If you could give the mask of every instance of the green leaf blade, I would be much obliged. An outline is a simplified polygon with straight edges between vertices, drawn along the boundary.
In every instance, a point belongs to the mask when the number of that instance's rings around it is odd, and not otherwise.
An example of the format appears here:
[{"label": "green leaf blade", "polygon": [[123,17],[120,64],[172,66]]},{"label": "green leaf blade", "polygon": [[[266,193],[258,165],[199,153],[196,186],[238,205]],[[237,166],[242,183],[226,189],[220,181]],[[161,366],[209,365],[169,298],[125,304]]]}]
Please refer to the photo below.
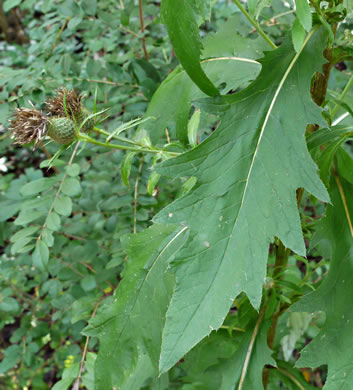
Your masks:
[{"label": "green leaf blade", "polygon": [[137,384],[128,386],[129,380],[137,380],[142,378],[142,382],[152,375],[157,373],[157,364],[160,351],[161,334],[167,307],[174,284],[174,277],[167,272],[168,263],[186,239],[186,228],[176,230],[175,226],[156,225],[137,235],[131,235],[123,239],[123,244],[129,257],[129,265],[123,281],[119,285],[115,295],[115,303],[98,313],[85,330],[85,335],[98,335],[101,345],[95,367],[96,390],[105,390],[114,386],[118,386],[122,388],[140,388]]},{"label": "green leaf blade", "polygon": [[175,50],[175,52],[180,62],[190,77],[205,94],[212,96],[218,95],[218,90],[206,75],[201,67],[200,62],[202,47],[201,39],[199,33],[197,19],[197,11],[201,9],[204,10],[205,5],[203,0],[163,0],[162,5],[161,14],[167,26],[169,36]]},{"label": "green leaf blade", "polygon": [[[296,188],[303,187],[322,200],[329,200],[326,190],[317,174],[317,169],[308,152],[304,137],[305,126],[309,123],[322,123],[320,110],[311,100],[309,89],[311,76],[322,64],[323,37],[320,33],[315,35],[288,73],[288,68],[295,57],[292,46],[287,42],[278,49],[268,53],[262,61],[263,68],[257,80],[245,90],[231,97],[231,107],[224,115],[221,126],[207,140],[191,151],[161,164],[157,171],[162,174],[173,176],[195,176],[198,182],[189,193],[164,209],[154,221],[181,224],[190,228],[190,238],[173,263],[177,284],[168,311],[163,337],[160,371],[165,372],[179,360],[192,346],[221,325],[234,298],[241,292],[245,292],[254,307],[259,307],[265,275],[269,242],[276,236],[288,247],[300,254],[306,254],[296,202]],[[313,62],[313,51],[318,62]]]},{"label": "green leaf blade", "polygon": [[296,0],[295,3],[296,3],[297,15],[298,18],[300,23],[307,32],[311,31],[312,25],[312,18],[311,14],[310,7],[307,0]]}]

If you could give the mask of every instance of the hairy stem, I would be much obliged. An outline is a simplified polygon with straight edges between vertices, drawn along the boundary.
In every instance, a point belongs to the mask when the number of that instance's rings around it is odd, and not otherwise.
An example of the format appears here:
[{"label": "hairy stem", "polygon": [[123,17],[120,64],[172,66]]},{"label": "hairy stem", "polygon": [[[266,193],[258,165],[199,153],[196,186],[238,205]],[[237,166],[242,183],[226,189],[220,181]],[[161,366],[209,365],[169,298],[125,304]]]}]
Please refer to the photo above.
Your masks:
[{"label": "hairy stem", "polygon": [[172,152],[157,148],[132,147],[132,146],[113,144],[109,143],[101,142],[82,133],[79,133],[78,138],[76,138],[80,141],[83,141],[96,145],[113,149],[122,150],[127,150],[137,152],[142,152],[156,154],[163,152],[163,153],[168,154],[172,157],[174,157],[180,154],[181,153]]},{"label": "hairy stem", "polygon": [[102,129],[96,127],[95,126],[93,130],[98,133],[106,136],[110,136],[114,139],[118,140],[122,142],[128,143],[136,146],[140,146],[137,142],[124,137],[119,136],[115,135],[112,136],[111,133],[108,132]]},{"label": "hairy stem", "polygon": [[254,27],[257,31],[266,41],[273,49],[276,49],[277,47],[273,41],[269,38],[263,30],[260,25],[246,10],[240,2],[239,0],[233,0],[233,1],[238,7],[243,14]]}]

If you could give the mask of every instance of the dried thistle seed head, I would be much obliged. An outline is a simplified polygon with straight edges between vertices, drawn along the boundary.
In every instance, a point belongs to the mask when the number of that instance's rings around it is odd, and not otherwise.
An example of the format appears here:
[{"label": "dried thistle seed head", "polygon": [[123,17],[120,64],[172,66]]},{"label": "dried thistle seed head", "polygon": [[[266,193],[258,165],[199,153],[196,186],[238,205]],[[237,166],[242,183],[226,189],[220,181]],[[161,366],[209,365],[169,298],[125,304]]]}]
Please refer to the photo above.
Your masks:
[{"label": "dried thistle seed head", "polygon": [[74,90],[70,90],[65,88],[61,88],[57,90],[57,95],[46,103],[50,115],[55,116],[64,117],[67,115],[72,119],[80,112],[83,107],[82,102],[82,96]]},{"label": "dried thistle seed head", "polygon": [[15,139],[15,144],[27,144],[35,140],[35,146],[45,135],[46,129],[46,125],[47,117],[41,112],[36,109],[31,102],[32,107],[31,109],[27,108],[17,108],[13,116],[10,120],[10,125],[9,129],[12,133],[11,138]]},{"label": "dried thistle seed head", "polygon": [[65,145],[69,144],[76,139],[76,127],[74,122],[70,119],[66,117],[62,118],[58,117],[49,118],[47,122],[47,134],[55,141],[60,144]]}]

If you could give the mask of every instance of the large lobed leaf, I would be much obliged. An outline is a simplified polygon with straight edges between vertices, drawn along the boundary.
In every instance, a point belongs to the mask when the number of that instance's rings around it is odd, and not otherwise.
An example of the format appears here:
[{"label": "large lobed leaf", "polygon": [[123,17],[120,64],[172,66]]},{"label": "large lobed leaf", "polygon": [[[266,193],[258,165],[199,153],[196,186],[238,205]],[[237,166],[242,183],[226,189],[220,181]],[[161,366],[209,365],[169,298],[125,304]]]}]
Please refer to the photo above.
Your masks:
[{"label": "large lobed leaf", "polygon": [[[311,343],[302,350],[300,359],[297,363],[297,367],[317,367],[328,363],[328,374],[324,390],[352,390],[353,376],[353,287],[351,280],[353,273],[353,240],[349,226],[345,209],[339,189],[333,176],[330,183],[330,194],[333,205],[328,205],[326,217],[320,221],[316,234],[312,240],[320,244],[323,251],[329,249],[327,256],[331,258],[329,273],[317,290],[305,296],[296,304],[290,310],[307,312],[324,311],[326,315],[326,321],[320,332]],[[344,194],[346,205],[352,221],[353,215],[353,185],[340,178],[341,188]]]},{"label": "large lobed leaf", "polygon": [[167,307],[174,284],[174,278],[172,274],[166,272],[168,263],[185,240],[185,227],[176,231],[175,226],[155,225],[142,233],[129,236],[122,240],[129,257],[127,269],[123,279],[115,293],[114,303],[105,307],[92,319],[84,331],[85,335],[98,336],[100,340],[100,349],[95,365],[95,390],[106,390],[116,386],[120,389],[138,389],[146,379],[156,375],[158,358],[160,353],[161,335]]},{"label": "large lobed leaf", "polygon": [[312,101],[309,91],[311,77],[323,62],[322,52],[325,44],[326,36],[324,32],[316,32],[299,56],[288,41],[275,51],[267,53],[261,61],[263,68],[255,82],[238,94],[229,97],[230,106],[224,115],[220,126],[212,135],[195,149],[176,158],[165,162],[158,169],[159,173],[171,176],[195,176],[198,180],[192,191],[165,208],[155,218],[156,222],[178,224],[189,227],[190,235],[186,244],[178,254],[174,264],[176,276],[176,287],[168,310],[163,336],[160,364],[160,372],[165,372],[206,335],[221,325],[235,297],[244,290],[254,307],[259,308],[265,275],[269,242],[276,236],[288,247],[300,254],[306,254],[296,202],[296,188],[303,187],[325,202],[329,199],[326,191],[317,174],[317,169],[308,152],[304,139],[305,128],[308,123],[323,123],[320,110]]}]

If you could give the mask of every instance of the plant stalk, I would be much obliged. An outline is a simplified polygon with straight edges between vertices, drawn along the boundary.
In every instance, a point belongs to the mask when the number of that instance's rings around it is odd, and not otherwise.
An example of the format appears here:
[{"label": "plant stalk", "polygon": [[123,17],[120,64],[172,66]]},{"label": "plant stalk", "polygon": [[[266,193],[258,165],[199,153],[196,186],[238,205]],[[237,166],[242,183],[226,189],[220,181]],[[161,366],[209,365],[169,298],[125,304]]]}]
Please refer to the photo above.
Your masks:
[{"label": "plant stalk", "polygon": [[112,137],[111,133],[108,132],[103,129],[101,129],[96,127],[95,126],[93,130],[98,133],[107,136],[111,136],[112,138],[117,140],[123,142],[134,145],[140,147],[138,146],[142,146],[141,145],[134,141],[127,138],[114,135]]},{"label": "plant stalk", "polygon": [[80,133],[79,134],[76,140],[88,142],[92,144],[118,150],[127,150],[137,152],[141,152],[157,154],[162,152],[168,154],[172,157],[178,156],[180,153],[166,151],[162,149],[152,148],[151,149],[134,147],[123,145],[113,144],[101,142],[84,134]]},{"label": "plant stalk", "polygon": [[239,0],[233,0],[233,1],[238,7],[243,14],[254,27],[257,31],[266,41],[273,49],[276,49],[277,47],[273,41],[269,38],[263,30],[260,25],[246,10],[240,2]]}]

